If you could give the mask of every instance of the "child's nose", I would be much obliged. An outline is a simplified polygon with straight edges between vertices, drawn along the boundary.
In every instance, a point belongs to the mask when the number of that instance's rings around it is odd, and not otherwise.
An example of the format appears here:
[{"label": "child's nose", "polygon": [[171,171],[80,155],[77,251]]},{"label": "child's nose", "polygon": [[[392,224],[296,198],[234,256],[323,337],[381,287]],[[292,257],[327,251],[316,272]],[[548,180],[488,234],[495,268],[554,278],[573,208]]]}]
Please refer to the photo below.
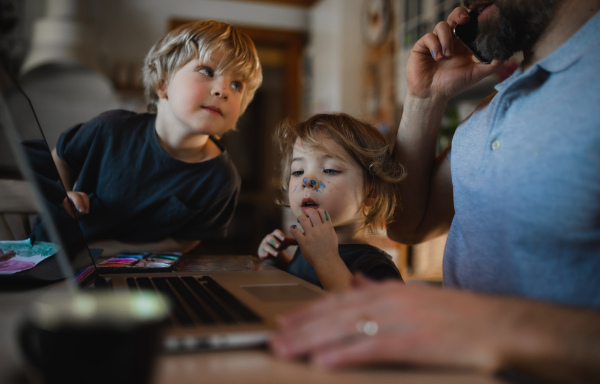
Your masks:
[{"label": "child's nose", "polygon": [[221,97],[225,99],[229,98],[228,97],[228,90],[227,83],[226,79],[222,78],[215,78],[214,82],[213,83],[211,94],[214,96]]},{"label": "child's nose", "polygon": [[302,181],[303,182],[303,186],[307,188],[314,188],[314,189],[318,188],[318,184],[317,181],[311,178],[304,177]]}]

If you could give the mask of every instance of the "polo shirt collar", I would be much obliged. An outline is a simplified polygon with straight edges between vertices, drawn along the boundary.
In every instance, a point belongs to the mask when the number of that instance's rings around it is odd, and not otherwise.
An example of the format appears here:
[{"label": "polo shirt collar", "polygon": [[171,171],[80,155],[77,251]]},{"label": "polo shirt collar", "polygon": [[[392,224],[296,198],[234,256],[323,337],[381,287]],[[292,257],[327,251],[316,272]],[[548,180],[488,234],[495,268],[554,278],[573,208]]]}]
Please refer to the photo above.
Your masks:
[{"label": "polo shirt collar", "polygon": [[599,37],[600,27],[600,12],[598,12],[569,39],[548,56],[538,62],[537,65],[549,72],[558,72],[566,69],[576,62],[586,53],[594,49],[598,49],[597,45],[600,41]]},{"label": "polo shirt collar", "polygon": [[[587,52],[596,48],[600,40],[598,37],[600,29],[600,12],[598,12],[570,38],[549,55],[538,62],[527,73],[535,69],[533,68],[540,68],[548,72],[559,72],[565,70],[575,63]],[[509,78],[494,87],[499,91],[503,90],[515,81],[523,72],[521,65]]]}]

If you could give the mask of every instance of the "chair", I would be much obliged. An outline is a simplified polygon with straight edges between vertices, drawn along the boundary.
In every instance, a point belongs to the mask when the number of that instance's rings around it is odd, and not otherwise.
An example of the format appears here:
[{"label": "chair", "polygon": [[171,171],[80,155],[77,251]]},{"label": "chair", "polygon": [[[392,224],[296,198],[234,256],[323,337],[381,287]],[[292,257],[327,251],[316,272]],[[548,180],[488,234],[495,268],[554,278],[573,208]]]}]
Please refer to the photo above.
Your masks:
[{"label": "chair", "polygon": [[0,240],[21,240],[29,238],[33,221],[38,213],[30,183],[28,181],[12,179],[0,179]]}]

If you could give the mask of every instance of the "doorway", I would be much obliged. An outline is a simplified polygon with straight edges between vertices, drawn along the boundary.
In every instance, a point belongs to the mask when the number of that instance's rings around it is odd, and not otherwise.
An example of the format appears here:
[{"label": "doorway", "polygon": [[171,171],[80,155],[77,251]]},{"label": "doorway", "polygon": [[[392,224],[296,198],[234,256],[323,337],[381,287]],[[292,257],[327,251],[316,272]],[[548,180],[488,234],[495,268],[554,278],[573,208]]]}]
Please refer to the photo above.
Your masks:
[{"label": "doorway", "polygon": [[[236,25],[237,28],[245,33],[254,41],[263,70],[263,83],[257,91],[253,100],[238,121],[237,132],[230,132],[221,138],[234,162],[242,179],[240,198],[226,239],[204,241],[193,252],[208,254],[256,254],[259,243],[266,235],[282,225],[282,212],[275,202],[280,193],[279,159],[278,149],[272,138],[277,124],[286,118],[297,119],[301,116],[302,106],[303,51],[307,40],[307,34],[303,32],[273,29],[259,28]],[[169,22],[169,30],[195,20],[175,19]]]}]

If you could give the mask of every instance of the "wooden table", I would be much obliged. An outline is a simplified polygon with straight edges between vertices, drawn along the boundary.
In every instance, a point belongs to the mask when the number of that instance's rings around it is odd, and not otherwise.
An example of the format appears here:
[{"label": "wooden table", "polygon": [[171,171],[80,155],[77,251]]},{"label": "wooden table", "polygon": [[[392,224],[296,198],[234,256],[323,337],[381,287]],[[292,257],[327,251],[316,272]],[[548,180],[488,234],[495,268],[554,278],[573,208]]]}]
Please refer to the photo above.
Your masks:
[{"label": "wooden table", "polygon": [[182,355],[165,355],[160,358],[155,375],[154,384],[221,383],[245,383],[267,384],[271,383],[300,384],[376,384],[380,383],[409,384],[493,384],[506,383],[497,379],[480,374],[464,372],[410,370],[399,368],[385,368],[351,369],[335,371],[327,371],[311,367],[304,362],[284,361],[274,358],[267,350],[240,350],[203,353],[194,353]]},{"label": "wooden table", "polygon": [[[415,370],[398,367],[353,369],[337,371],[327,371],[314,368],[303,362],[278,360],[265,349],[239,350],[202,352],[194,352],[182,354],[160,354],[155,368],[153,384],[220,383],[248,383],[325,384],[382,383],[423,384],[427,383],[438,384],[497,384],[505,382],[480,373],[433,370]],[[31,383],[32,376],[19,351],[16,340],[17,328],[27,307],[50,287],[17,291],[0,290],[0,384],[18,384]],[[66,289],[63,285],[51,289]]]}]

